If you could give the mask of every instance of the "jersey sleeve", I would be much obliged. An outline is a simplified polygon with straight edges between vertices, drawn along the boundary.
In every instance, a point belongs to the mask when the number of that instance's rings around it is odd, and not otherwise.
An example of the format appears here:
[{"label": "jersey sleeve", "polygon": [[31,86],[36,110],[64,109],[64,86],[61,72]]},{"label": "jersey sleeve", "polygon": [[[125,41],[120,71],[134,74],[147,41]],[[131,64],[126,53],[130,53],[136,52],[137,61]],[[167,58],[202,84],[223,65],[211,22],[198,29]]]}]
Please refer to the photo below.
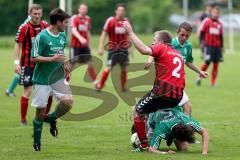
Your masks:
[{"label": "jersey sleeve", "polygon": [[37,35],[35,39],[34,40],[33,46],[31,52],[31,57],[34,58],[40,56],[44,55],[43,54],[44,43],[42,37],[39,35],[41,34]]},{"label": "jersey sleeve", "polygon": [[92,22],[90,17],[89,16],[88,23],[89,23],[88,28],[89,32],[92,28]]},{"label": "jersey sleeve", "polygon": [[110,29],[111,25],[110,27],[112,17],[111,17],[107,19],[104,25],[103,30],[108,33],[110,32]]},{"label": "jersey sleeve", "polygon": [[156,44],[158,45],[153,45],[150,47],[152,50],[152,55],[150,56],[154,56],[152,57],[157,58],[161,56],[164,50],[164,45],[160,44]]},{"label": "jersey sleeve", "polygon": [[191,126],[196,132],[199,132],[202,128],[202,127],[199,122],[192,118],[191,118],[189,122],[187,124]]},{"label": "jersey sleeve", "polygon": [[192,47],[193,46],[189,45],[187,51],[188,52],[186,58],[186,62],[193,63],[194,60],[192,54]]},{"label": "jersey sleeve", "polygon": [[70,25],[72,28],[77,27],[77,16],[75,15],[73,16],[72,17],[70,21]]},{"label": "jersey sleeve", "polygon": [[18,30],[16,35],[15,40],[17,43],[21,43],[22,44],[25,38],[25,37],[27,30],[27,25],[23,24],[21,24]]}]

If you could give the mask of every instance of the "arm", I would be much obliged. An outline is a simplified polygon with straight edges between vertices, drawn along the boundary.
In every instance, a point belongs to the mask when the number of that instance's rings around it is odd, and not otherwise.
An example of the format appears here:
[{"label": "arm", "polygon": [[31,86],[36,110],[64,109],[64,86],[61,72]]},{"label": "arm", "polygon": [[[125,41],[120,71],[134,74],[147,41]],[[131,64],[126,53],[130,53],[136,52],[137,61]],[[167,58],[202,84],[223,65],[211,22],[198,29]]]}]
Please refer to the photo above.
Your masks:
[{"label": "arm", "polygon": [[207,130],[203,128],[201,128],[199,132],[200,136],[201,134],[202,140],[202,154],[205,155],[208,153],[208,145],[209,139]]},{"label": "arm", "polygon": [[66,56],[62,54],[56,54],[52,57],[46,57],[42,56],[32,57],[31,59],[34,63],[37,62],[42,62],[40,63],[49,62],[65,62],[66,60]]},{"label": "arm", "polygon": [[149,55],[148,62],[144,64],[144,69],[148,69],[153,63],[154,61],[154,57],[150,56]]},{"label": "arm", "polygon": [[208,77],[208,73],[199,69],[197,66],[192,63],[188,62],[185,64],[192,70],[199,74],[201,77],[206,78]]},{"label": "arm", "polygon": [[80,43],[85,44],[87,43],[87,40],[78,33],[80,32],[78,32],[76,27],[73,27],[72,30],[72,34],[78,39]]},{"label": "arm", "polygon": [[102,33],[100,39],[99,47],[98,52],[99,55],[103,55],[104,51],[104,44],[106,40],[107,34],[107,32],[106,31],[102,31]]},{"label": "arm", "polygon": [[92,32],[88,31],[88,47],[91,48],[91,33]]},{"label": "arm", "polygon": [[20,68],[21,70],[20,66],[20,62],[19,58],[20,56],[21,44],[19,43],[15,43],[14,56],[15,71],[16,73],[20,74]]},{"label": "arm", "polygon": [[167,151],[160,151],[152,147],[151,148],[150,146],[148,151],[152,153],[163,154],[173,154],[176,152],[171,150]]},{"label": "arm", "polygon": [[152,49],[145,45],[136,35],[133,31],[131,26],[129,22],[125,21],[124,20],[123,25],[126,29],[129,35],[129,37],[132,42],[136,48],[141,54],[146,55],[152,55]]}]

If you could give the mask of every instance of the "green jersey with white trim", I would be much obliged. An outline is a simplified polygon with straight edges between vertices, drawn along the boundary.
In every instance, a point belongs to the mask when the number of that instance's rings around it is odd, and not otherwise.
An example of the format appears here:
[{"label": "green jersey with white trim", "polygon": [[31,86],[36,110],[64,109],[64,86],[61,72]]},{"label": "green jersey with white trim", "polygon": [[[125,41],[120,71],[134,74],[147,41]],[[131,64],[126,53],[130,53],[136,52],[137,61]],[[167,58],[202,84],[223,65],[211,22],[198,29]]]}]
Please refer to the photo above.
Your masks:
[{"label": "green jersey with white trim", "polygon": [[188,62],[193,63],[192,50],[192,46],[189,40],[187,40],[182,46],[178,40],[178,37],[176,37],[172,39],[172,45],[174,48],[174,49],[178,50],[181,54],[186,64]]},{"label": "green jersey with white trim", "polygon": [[[35,38],[31,53],[31,57],[34,58],[40,56],[47,57],[51,57],[55,55],[56,54],[64,54],[64,50],[66,45],[66,34],[63,32],[61,32],[57,35],[52,34],[47,28],[39,33]],[[52,84],[56,82],[61,79],[65,78],[64,68],[63,67],[63,63],[61,62],[36,62],[32,80],[33,80],[33,84],[47,85]]]},{"label": "green jersey with white trim", "polygon": [[148,124],[149,127],[154,128],[153,135],[150,144],[151,147],[158,149],[161,141],[163,139],[168,140],[166,139],[171,138],[171,131],[174,126],[180,123],[183,123],[191,126],[197,132],[199,132],[202,127],[201,126],[199,123],[199,122],[187,115],[186,115],[176,107],[175,107],[171,109],[166,109],[157,111],[149,115]]}]

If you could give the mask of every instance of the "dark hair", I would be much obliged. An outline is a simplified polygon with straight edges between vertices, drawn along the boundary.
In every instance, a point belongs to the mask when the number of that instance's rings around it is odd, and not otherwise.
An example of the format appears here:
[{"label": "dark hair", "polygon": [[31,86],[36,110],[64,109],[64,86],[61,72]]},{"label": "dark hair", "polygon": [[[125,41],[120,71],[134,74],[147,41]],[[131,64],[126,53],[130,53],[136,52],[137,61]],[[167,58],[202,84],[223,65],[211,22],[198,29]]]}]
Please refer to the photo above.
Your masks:
[{"label": "dark hair", "polygon": [[217,9],[215,10],[220,11],[220,8],[218,6],[214,6],[213,5],[212,10]]},{"label": "dark hair", "polygon": [[170,32],[166,30],[159,30],[161,31],[156,31],[154,34],[154,36],[157,36],[158,40],[163,42],[165,44],[171,44],[172,40],[172,37]]},{"label": "dark hair", "polygon": [[70,18],[70,15],[61,9],[59,8],[57,8],[53,10],[50,12],[50,24],[54,25],[55,23],[56,25],[57,21],[60,21],[61,22],[65,20],[66,19]]},{"label": "dark hair", "polygon": [[42,10],[42,8],[40,4],[32,4],[29,9],[29,13],[33,12],[31,11],[35,9],[36,10]]},{"label": "dark hair", "polygon": [[116,4],[115,8],[117,11],[118,7],[124,7],[122,8],[126,9],[126,5],[123,3],[119,3],[117,4]]},{"label": "dark hair", "polygon": [[172,136],[177,139],[181,141],[187,141],[189,143],[194,143],[195,141],[194,132],[193,128],[189,125],[188,125],[181,123],[176,125],[172,128]]},{"label": "dark hair", "polygon": [[176,32],[180,32],[181,29],[184,29],[188,32],[192,32],[192,27],[189,23],[185,22],[184,22],[180,24],[178,28],[178,31]]}]

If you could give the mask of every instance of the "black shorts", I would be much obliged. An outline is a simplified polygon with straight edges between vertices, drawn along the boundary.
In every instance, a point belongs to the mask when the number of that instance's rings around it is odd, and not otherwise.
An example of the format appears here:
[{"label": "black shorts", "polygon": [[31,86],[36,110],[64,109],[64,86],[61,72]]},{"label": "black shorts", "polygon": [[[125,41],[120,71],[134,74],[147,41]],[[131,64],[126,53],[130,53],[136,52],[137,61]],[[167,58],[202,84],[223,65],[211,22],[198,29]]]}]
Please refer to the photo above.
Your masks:
[{"label": "black shorts", "polygon": [[73,63],[77,63],[75,62],[82,63],[86,63],[90,61],[91,57],[90,49],[87,47],[85,48],[71,48],[70,53],[70,62]]},{"label": "black shorts", "polygon": [[21,70],[19,83],[20,85],[24,85],[24,87],[32,86],[33,84],[32,79],[34,68],[29,66],[21,66]]},{"label": "black shorts", "polygon": [[117,64],[118,64],[122,67],[127,66],[129,62],[129,60],[128,55],[129,55],[127,50],[125,51],[115,51],[113,52],[109,51],[108,55],[108,59],[107,66],[112,67],[116,65]]},{"label": "black shorts", "polygon": [[156,111],[160,109],[171,108],[176,106],[180,103],[181,99],[175,99],[162,96],[159,96],[155,95],[152,91],[148,93],[145,96],[139,100],[135,107],[135,111],[140,115],[150,114],[151,113]]},{"label": "black shorts", "polygon": [[218,47],[213,47],[205,46],[204,51],[204,59],[206,63],[210,63],[211,62],[215,63],[222,62],[223,60],[222,52],[222,48]]}]

